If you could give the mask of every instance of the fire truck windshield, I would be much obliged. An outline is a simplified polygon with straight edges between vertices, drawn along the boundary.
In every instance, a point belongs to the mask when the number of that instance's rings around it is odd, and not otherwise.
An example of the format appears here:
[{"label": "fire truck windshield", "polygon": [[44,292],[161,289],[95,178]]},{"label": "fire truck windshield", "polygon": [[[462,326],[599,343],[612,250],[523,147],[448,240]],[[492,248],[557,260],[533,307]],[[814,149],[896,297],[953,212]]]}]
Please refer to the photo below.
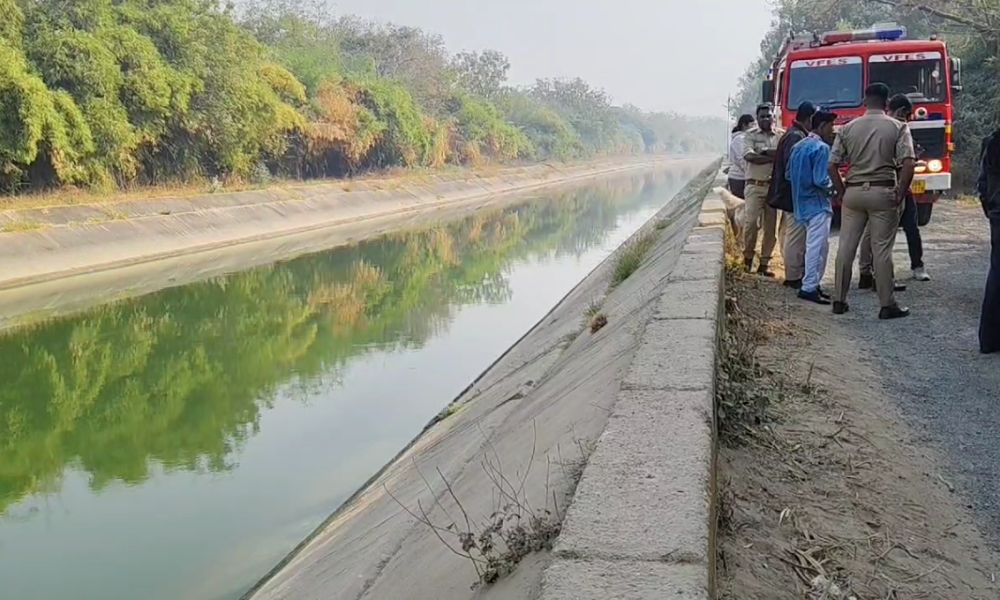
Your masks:
[{"label": "fire truck windshield", "polygon": [[862,102],[863,90],[863,62],[859,59],[810,60],[794,61],[790,73],[787,107],[793,110],[806,101],[828,108],[848,108],[860,106]]},{"label": "fire truck windshield", "polygon": [[945,85],[943,65],[941,59],[921,60],[913,60],[902,62],[877,62],[874,56],[870,66],[870,81],[888,84],[893,94],[901,93],[905,94],[915,103],[941,102],[945,100]]}]

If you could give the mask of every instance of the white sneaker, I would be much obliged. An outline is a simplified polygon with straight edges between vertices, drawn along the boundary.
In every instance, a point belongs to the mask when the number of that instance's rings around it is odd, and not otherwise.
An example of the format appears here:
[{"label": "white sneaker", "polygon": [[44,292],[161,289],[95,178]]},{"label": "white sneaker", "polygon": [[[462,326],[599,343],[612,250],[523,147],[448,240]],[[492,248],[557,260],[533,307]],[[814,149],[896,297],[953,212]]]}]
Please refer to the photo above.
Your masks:
[{"label": "white sneaker", "polygon": [[924,268],[920,267],[912,270],[912,275],[914,280],[918,281],[927,282],[931,280],[931,278]]}]

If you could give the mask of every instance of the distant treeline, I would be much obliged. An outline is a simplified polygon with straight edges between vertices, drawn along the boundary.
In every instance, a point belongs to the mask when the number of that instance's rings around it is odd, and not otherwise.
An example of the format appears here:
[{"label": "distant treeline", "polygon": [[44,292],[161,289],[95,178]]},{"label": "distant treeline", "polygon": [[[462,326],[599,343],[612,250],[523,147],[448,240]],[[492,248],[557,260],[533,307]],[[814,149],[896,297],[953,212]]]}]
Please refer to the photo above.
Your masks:
[{"label": "distant treeline", "polygon": [[737,102],[738,112],[751,112],[760,97],[760,83],[764,78],[782,43],[789,34],[837,30],[866,29],[878,23],[895,22],[906,26],[910,37],[925,38],[939,33],[949,44],[952,55],[963,59],[963,77],[964,89],[957,97],[955,132],[957,149],[955,169],[961,185],[968,188],[975,180],[981,140],[1000,123],[1000,2],[993,0],[974,2],[963,0],[937,0],[931,3],[910,2],[903,0],[779,0],[774,3],[774,15],[772,26],[761,43],[762,54],[751,65],[741,80]]},{"label": "distant treeline", "polygon": [[289,0],[260,0],[238,10],[214,0],[0,0],[0,189],[8,191],[73,185],[107,188],[214,177],[259,181],[274,177],[327,177],[381,168],[576,158],[655,151],[687,152],[715,149],[722,123],[613,105],[606,94],[581,80],[543,80],[525,89],[507,84],[508,60],[496,51],[449,54],[442,39],[414,28],[374,24],[331,15],[321,5]]}]

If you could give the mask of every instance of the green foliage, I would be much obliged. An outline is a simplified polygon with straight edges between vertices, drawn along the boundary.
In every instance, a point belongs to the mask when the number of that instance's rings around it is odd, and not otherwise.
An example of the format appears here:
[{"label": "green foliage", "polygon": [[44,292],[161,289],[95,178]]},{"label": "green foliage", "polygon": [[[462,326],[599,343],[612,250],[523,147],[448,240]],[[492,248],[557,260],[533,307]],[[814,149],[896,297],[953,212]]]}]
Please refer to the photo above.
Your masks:
[{"label": "green foliage", "polygon": [[565,159],[603,154],[663,151],[695,146],[666,143],[652,123],[656,115],[613,107],[604,93],[579,80],[546,80],[525,91],[507,85],[508,59],[496,50],[449,55],[441,38],[412,27],[373,24],[350,18],[332,19],[323,0],[256,0],[238,16],[217,0],[0,0],[0,189],[43,188],[71,184],[105,188],[209,176],[267,181],[274,175],[335,176],[371,169],[466,162]]},{"label": "green foliage", "polygon": [[356,83],[360,91],[360,104],[369,110],[376,120],[385,125],[385,132],[376,144],[371,156],[372,167],[384,167],[396,165],[415,166],[422,164],[428,155],[432,145],[432,133],[428,128],[412,96],[402,85],[385,80],[373,79]]},{"label": "green foliage", "polygon": [[558,113],[542,102],[527,94],[512,90],[499,101],[499,105],[506,119],[525,134],[531,143],[531,147],[534,151],[532,158],[541,159],[552,158],[566,160],[583,155],[583,145],[578,132]]},{"label": "green foliage", "polygon": [[451,107],[457,130],[457,142],[461,148],[466,148],[470,144],[475,145],[475,149],[470,149],[472,154],[485,154],[497,160],[506,161],[534,155],[532,144],[524,133],[506,120],[495,106],[485,101],[476,99],[469,96],[459,95],[452,100]]}]

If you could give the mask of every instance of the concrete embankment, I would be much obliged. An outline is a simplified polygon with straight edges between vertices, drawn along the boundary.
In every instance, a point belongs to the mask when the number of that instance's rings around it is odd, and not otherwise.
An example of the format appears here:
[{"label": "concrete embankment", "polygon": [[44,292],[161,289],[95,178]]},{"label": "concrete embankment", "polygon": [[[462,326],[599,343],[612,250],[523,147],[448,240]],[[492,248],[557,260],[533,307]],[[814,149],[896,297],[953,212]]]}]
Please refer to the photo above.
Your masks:
[{"label": "concrete embankment", "polygon": [[140,293],[287,258],[306,252],[358,241],[417,224],[435,222],[510,200],[514,194],[550,186],[583,184],[595,178],[671,168],[697,168],[707,160],[647,157],[565,165],[547,164],[501,169],[488,175],[457,172],[382,180],[368,180],[304,185],[195,197],[0,211],[0,328],[42,314],[83,308],[99,300]]},{"label": "concrete embankment", "polygon": [[[449,409],[246,596],[255,599],[407,598],[444,600],[472,598],[708,598],[713,585],[714,379],[723,261],[723,220],[721,203],[704,200],[716,177],[717,163],[701,173],[627,244],[598,268],[462,394]],[[539,528],[527,526],[528,546],[536,542],[544,550],[511,558],[479,547],[463,557],[461,539],[479,538],[499,514],[518,522],[556,520],[561,533],[551,551],[550,539],[538,540]],[[621,282],[620,260],[638,245],[647,249],[640,265]],[[490,585],[469,587],[497,571],[503,576]]]}]

